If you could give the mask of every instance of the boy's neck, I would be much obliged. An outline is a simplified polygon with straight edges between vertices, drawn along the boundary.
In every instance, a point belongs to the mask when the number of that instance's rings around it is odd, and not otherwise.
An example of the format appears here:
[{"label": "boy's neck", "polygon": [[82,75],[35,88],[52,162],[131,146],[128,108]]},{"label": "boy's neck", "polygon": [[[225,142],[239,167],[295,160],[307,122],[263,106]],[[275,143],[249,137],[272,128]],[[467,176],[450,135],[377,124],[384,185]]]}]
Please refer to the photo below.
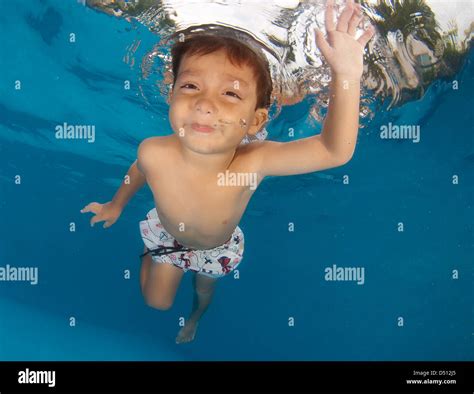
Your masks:
[{"label": "boy's neck", "polygon": [[201,172],[210,174],[214,174],[220,172],[225,172],[230,166],[234,158],[236,153],[236,149],[226,152],[221,153],[205,154],[200,153],[192,151],[183,144],[179,143],[182,156],[184,161],[189,165]]}]

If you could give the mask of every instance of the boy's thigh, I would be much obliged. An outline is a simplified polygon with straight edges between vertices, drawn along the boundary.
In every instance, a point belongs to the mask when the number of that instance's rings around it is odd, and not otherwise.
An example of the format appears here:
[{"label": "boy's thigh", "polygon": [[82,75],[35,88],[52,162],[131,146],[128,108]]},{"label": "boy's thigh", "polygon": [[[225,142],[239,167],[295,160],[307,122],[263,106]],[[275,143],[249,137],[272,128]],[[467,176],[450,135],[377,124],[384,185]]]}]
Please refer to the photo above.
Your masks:
[{"label": "boy's thigh", "polygon": [[196,292],[201,293],[212,293],[219,278],[220,277],[214,277],[209,275],[209,276],[202,273],[195,273],[193,280],[194,285]]},{"label": "boy's thigh", "polygon": [[[184,274],[183,270],[169,263],[161,263],[152,261],[151,255],[143,256],[142,269],[147,269],[143,292],[148,303],[160,307],[172,306],[173,302],[181,281]],[[147,264],[145,259],[149,259]]]}]

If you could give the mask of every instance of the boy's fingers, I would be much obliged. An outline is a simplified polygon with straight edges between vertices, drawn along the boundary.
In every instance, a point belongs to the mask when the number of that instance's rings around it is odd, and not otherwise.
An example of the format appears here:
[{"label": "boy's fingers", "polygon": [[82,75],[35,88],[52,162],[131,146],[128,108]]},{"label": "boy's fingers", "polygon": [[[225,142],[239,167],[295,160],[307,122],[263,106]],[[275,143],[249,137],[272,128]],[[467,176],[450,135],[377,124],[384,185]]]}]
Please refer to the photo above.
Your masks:
[{"label": "boy's fingers", "polygon": [[330,52],[332,49],[331,47],[320,30],[316,30],[316,43],[321,52],[326,59],[327,59],[330,54]]},{"label": "boy's fingers", "polygon": [[344,32],[344,33],[348,32],[348,24],[354,12],[355,8],[353,2],[353,0],[347,0],[346,6],[345,7],[339,18],[336,30],[337,29],[340,32]]},{"label": "boy's fingers", "polygon": [[90,212],[91,205],[94,203],[90,203],[88,204],[83,208],[82,207],[81,212]]},{"label": "boy's fingers", "polygon": [[348,25],[348,34],[355,36],[357,28],[362,18],[362,14],[360,10],[358,9],[356,9],[351,18]]},{"label": "boy's fingers", "polygon": [[93,202],[87,205],[82,209],[81,210],[82,213],[88,212],[92,212],[96,213],[97,208],[101,205],[96,202]]},{"label": "boy's fingers", "polygon": [[368,43],[375,33],[375,30],[373,26],[372,25],[368,27],[357,41],[365,48],[366,44]]},{"label": "boy's fingers", "polygon": [[326,30],[328,33],[335,30],[334,13],[334,1],[332,0],[327,0],[327,2],[325,12],[325,22]]},{"label": "boy's fingers", "polygon": [[112,221],[106,221],[103,226],[103,228],[107,228],[111,226],[114,222]]},{"label": "boy's fingers", "polygon": [[92,217],[90,221],[90,225],[93,227],[93,225],[97,222],[99,222],[103,220],[104,219],[101,219],[99,215],[96,215]]}]

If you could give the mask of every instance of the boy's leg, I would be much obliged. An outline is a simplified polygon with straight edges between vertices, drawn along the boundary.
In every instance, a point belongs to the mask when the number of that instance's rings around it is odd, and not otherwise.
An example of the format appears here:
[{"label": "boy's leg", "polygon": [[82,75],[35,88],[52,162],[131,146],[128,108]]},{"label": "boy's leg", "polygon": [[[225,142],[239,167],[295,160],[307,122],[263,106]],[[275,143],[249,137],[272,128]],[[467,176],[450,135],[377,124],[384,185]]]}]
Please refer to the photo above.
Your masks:
[{"label": "boy's leg", "polygon": [[205,313],[211,303],[215,288],[216,283],[218,279],[198,274],[194,274],[193,279],[194,296],[193,297],[193,307],[191,313],[184,326],[180,331],[176,339],[176,343],[182,343],[192,341],[194,338],[198,323],[203,314]]},{"label": "boy's leg", "polygon": [[[166,310],[172,306],[178,287],[185,272],[179,268],[167,263],[157,263],[153,262],[150,253],[142,257],[142,263],[140,277],[141,286],[143,295],[147,304],[152,307],[157,309]],[[145,247],[145,252],[147,251]]]},{"label": "boy's leg", "polygon": [[198,321],[206,311],[210,303],[211,303],[215,288],[216,283],[218,279],[209,277],[204,275],[195,274],[193,279],[194,297],[193,304],[193,308],[189,320]]},{"label": "boy's leg", "polygon": [[[145,293],[145,284],[148,277],[149,271],[150,268],[153,263],[150,255],[146,255],[142,257],[142,262],[140,274],[140,283],[143,296]],[[147,250],[147,248],[145,247],[144,254]]]}]

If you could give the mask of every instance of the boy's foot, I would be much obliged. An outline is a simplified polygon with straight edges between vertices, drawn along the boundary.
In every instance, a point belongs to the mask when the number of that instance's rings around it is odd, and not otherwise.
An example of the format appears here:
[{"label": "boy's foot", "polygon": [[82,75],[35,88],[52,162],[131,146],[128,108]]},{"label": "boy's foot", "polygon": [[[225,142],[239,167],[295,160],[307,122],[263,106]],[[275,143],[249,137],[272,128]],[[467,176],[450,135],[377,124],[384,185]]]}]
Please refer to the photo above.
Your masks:
[{"label": "boy's foot", "polygon": [[184,327],[182,327],[178,334],[176,338],[176,344],[179,344],[193,341],[195,336],[196,331],[199,323],[191,320],[190,320],[186,322]]}]

